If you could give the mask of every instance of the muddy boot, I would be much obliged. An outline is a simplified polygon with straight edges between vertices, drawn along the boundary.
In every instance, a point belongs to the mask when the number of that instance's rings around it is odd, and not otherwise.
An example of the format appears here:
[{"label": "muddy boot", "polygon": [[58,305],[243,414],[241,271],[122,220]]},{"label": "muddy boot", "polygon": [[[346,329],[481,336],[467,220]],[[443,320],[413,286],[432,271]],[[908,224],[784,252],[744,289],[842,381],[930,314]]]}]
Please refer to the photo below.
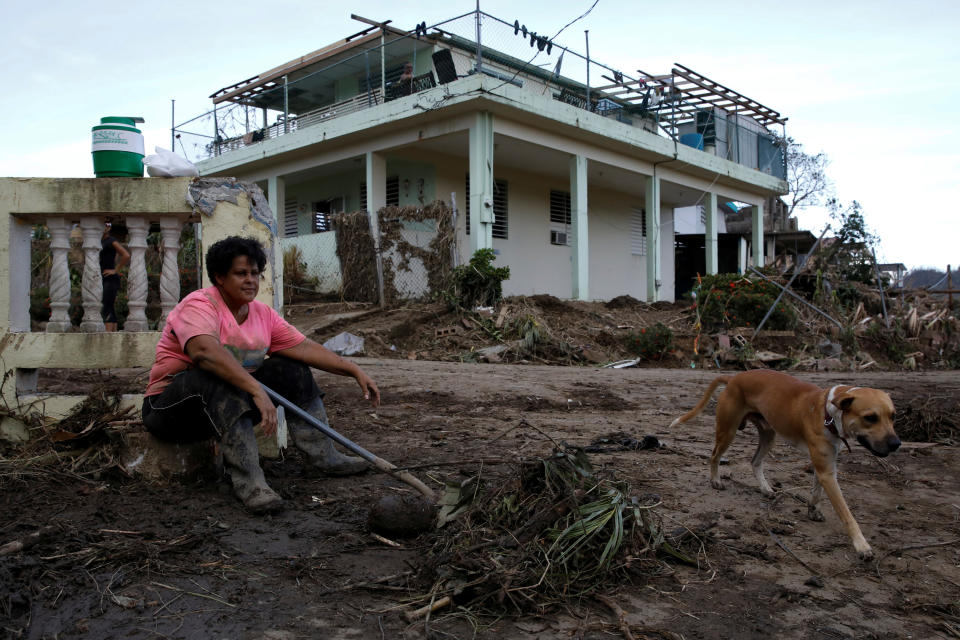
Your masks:
[{"label": "muddy boot", "polygon": [[[368,466],[367,462],[362,458],[343,454],[334,447],[334,442],[324,434],[298,417],[288,414],[287,418],[288,428],[296,446],[307,455],[311,465],[325,474],[335,476],[344,476],[358,474],[367,470]],[[321,398],[316,398],[304,409],[310,414],[325,424],[329,424]]]},{"label": "muddy boot", "polygon": [[259,463],[259,453],[251,419],[247,417],[242,417],[226,431],[221,441],[221,447],[224,468],[231,481],[235,495],[240,499],[248,510],[253,513],[264,513],[276,511],[283,507],[283,499],[266,484],[263,471]]}]

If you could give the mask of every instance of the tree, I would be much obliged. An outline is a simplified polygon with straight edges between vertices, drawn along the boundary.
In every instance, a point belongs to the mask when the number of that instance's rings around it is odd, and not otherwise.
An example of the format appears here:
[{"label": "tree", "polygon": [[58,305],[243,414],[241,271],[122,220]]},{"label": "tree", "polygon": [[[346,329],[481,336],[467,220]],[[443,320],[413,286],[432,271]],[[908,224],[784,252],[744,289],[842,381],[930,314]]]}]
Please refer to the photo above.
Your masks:
[{"label": "tree", "polygon": [[861,282],[865,284],[875,283],[874,254],[879,238],[868,230],[861,205],[856,200],[844,207],[837,198],[830,198],[826,204],[830,216],[839,226],[834,241],[825,253],[824,262],[835,265],[844,280]]},{"label": "tree", "polygon": [[789,188],[789,201],[787,215],[792,216],[795,209],[821,205],[827,200],[832,192],[832,184],[826,174],[826,169],[829,164],[829,160],[825,153],[821,152],[814,155],[805,153],[801,144],[797,143],[793,138],[787,137],[783,142],[786,148],[787,162],[787,180]]}]

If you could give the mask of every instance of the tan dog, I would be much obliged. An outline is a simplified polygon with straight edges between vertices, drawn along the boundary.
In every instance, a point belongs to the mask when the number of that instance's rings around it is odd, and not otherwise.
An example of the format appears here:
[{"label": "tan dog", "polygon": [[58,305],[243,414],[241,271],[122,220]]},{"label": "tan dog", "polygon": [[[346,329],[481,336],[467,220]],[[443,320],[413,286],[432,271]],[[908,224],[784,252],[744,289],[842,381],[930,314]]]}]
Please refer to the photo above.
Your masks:
[{"label": "tan dog", "polygon": [[838,385],[826,390],[779,372],[768,370],[752,370],[732,376],[719,376],[713,380],[700,401],[692,410],[672,422],[671,427],[690,420],[701,412],[719,385],[727,385],[718,400],[716,411],[716,438],[710,461],[711,485],[718,490],[724,488],[719,473],[720,458],[732,443],[738,429],[743,428],[748,420],[756,424],[759,434],[759,446],[751,461],[762,494],[772,495],[773,491],[763,475],[763,460],[773,445],[776,434],[799,446],[805,445],[809,450],[815,473],[813,492],[808,505],[808,518],[821,522],[824,518],[817,505],[824,490],[860,556],[864,560],[872,557],[873,553],[845,502],[837,482],[837,454],[842,442],[850,449],[846,439],[851,436],[876,456],[885,457],[899,448],[901,443],[893,428],[894,406],[888,394],[877,389]]}]

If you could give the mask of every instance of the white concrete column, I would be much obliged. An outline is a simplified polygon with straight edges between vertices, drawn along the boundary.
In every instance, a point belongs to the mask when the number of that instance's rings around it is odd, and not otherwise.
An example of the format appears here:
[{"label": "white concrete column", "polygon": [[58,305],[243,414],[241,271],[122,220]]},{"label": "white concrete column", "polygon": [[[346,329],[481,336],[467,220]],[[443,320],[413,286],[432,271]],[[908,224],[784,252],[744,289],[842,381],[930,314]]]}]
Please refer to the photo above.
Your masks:
[{"label": "white concrete column", "polygon": [[379,211],[386,206],[386,159],[383,155],[368,151],[365,155],[367,199],[367,212],[370,231],[374,247],[378,290],[378,301],[381,306],[385,304],[383,262],[380,246]]},{"label": "white concrete column", "polygon": [[80,330],[84,332],[104,332],[104,325],[101,316],[103,291],[102,278],[99,261],[99,253],[102,246],[101,242],[106,222],[99,216],[86,216],[81,219],[80,225],[83,239],[84,266],[82,278],[82,304],[84,311],[83,318],[80,325]]},{"label": "white concrete column", "polygon": [[273,297],[273,306],[278,312],[282,312],[284,302],[283,295],[284,290],[283,283],[283,251],[279,238],[282,234],[282,230],[285,223],[285,201],[285,177],[277,175],[267,178],[268,204],[273,212],[277,234],[271,238],[272,246],[267,253],[269,259],[272,255]]},{"label": "white concrete column", "polygon": [[145,252],[148,246],[146,241],[149,230],[149,223],[144,217],[127,217],[125,220],[129,233],[128,247],[131,255],[127,281],[128,315],[124,325],[124,330],[132,332],[148,330],[148,321],[144,311],[147,304],[148,282],[147,271],[145,263]]},{"label": "white concrete column", "polygon": [[661,301],[662,272],[660,236],[660,178],[653,176],[645,176],[645,201],[647,234],[646,239],[646,248],[647,302]]},{"label": "white concrete column", "polygon": [[774,236],[770,236],[765,238],[766,249],[765,250],[765,264],[771,264],[775,261],[776,257],[776,241]]},{"label": "white concrete column", "polygon": [[706,224],[705,233],[705,249],[706,275],[712,275],[718,273],[718,221],[717,198],[716,193],[710,192],[706,194],[705,205],[705,220]]},{"label": "white concrete column", "polygon": [[572,243],[572,290],[573,298],[584,301],[589,300],[589,247],[588,224],[588,196],[587,157],[578,155],[570,159],[571,226],[573,234]]},{"label": "white concrete column", "polygon": [[762,202],[753,207],[752,226],[753,266],[760,268],[764,266],[764,246],[763,241],[764,237],[763,220],[764,206]]},{"label": "white concrete column", "polygon": [[162,313],[158,329],[162,329],[169,313],[180,300],[180,279],[178,262],[179,242],[182,229],[182,222],[174,217],[163,217],[160,221],[163,254],[160,279],[160,293]]},{"label": "white concrete column", "polygon": [[738,274],[744,274],[747,272],[748,258],[748,244],[747,239],[741,236],[739,239],[738,248]]},{"label": "white concrete column", "polygon": [[48,288],[51,310],[51,316],[46,328],[46,332],[67,332],[71,327],[71,322],[68,314],[71,290],[68,261],[69,241],[69,234],[71,227],[70,221],[61,217],[48,218],[46,222],[51,236],[50,244],[52,261]]},{"label": "white concrete column", "polygon": [[476,113],[475,120],[469,131],[470,212],[470,224],[471,232],[470,245],[471,255],[480,248],[492,248],[493,242],[492,232],[494,219],[493,205],[494,161],[494,147],[493,114],[489,112]]}]

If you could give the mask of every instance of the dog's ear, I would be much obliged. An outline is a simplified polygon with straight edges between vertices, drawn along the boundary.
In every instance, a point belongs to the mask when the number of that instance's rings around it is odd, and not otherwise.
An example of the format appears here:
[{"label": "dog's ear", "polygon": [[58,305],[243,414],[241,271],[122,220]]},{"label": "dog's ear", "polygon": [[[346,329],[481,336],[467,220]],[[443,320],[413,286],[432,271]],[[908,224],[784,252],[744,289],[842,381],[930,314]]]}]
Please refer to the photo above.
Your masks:
[{"label": "dog's ear", "polygon": [[852,404],[855,398],[852,396],[844,396],[834,403],[843,411],[848,411]]}]

